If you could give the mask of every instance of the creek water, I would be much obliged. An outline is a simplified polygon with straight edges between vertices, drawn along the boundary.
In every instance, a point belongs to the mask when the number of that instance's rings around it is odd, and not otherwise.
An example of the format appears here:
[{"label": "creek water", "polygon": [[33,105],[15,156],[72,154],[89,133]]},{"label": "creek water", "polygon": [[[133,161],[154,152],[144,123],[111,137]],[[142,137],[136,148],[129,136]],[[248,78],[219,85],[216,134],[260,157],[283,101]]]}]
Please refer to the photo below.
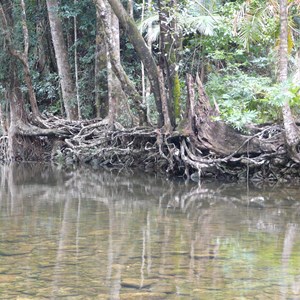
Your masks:
[{"label": "creek water", "polygon": [[135,172],[94,170],[83,168],[64,170],[50,165],[38,164],[15,164],[0,167],[0,227],[0,299],[198,299],[300,299],[300,188],[292,185],[256,186],[247,183],[229,184],[217,182],[199,184],[180,180],[168,180],[162,176]]}]

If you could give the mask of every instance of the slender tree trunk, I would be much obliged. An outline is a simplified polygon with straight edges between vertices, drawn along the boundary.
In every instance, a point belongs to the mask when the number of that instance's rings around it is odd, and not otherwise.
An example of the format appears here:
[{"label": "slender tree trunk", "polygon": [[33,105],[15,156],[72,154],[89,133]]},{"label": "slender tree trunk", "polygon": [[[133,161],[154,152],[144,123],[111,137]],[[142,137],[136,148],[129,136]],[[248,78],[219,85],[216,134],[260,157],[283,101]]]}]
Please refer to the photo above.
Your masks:
[{"label": "slender tree trunk", "polygon": [[25,81],[28,88],[28,92],[32,111],[35,117],[40,115],[39,110],[37,104],[36,96],[34,91],[32,81],[29,65],[29,60],[28,56],[29,52],[29,35],[27,26],[26,13],[25,3],[24,0],[20,0],[22,11],[22,26],[24,38],[24,46],[23,61],[25,76]]},{"label": "slender tree trunk", "polygon": [[[287,0],[280,0],[280,36],[279,59],[279,76],[278,81],[281,83],[286,83],[288,76],[288,15]],[[298,152],[297,148],[300,142],[299,131],[295,123],[288,100],[286,100],[283,105],[282,110],[286,141],[288,150],[291,157],[295,162],[300,162],[300,156]]]},{"label": "slender tree trunk", "polygon": [[[47,49],[47,44],[46,46],[47,41],[44,34],[46,30],[45,25],[45,19],[43,18],[38,18],[36,24],[36,29],[37,43],[35,57],[36,58],[35,67],[39,74],[42,75],[47,75],[49,71],[49,58],[46,57],[48,56]],[[39,14],[42,13],[43,9],[43,4],[42,6],[41,0],[38,0],[36,6],[37,4],[37,11]]]},{"label": "slender tree trunk", "polygon": [[96,40],[95,63],[95,98],[96,116],[98,117],[105,118],[108,114],[108,97],[107,90],[108,92],[107,79],[107,59],[108,61],[107,52],[107,48],[102,20],[101,19],[100,11],[97,8],[96,13],[97,23],[96,36]]},{"label": "slender tree trunk", "polygon": [[161,96],[162,108],[164,119],[164,128],[167,133],[170,133],[172,130],[172,125],[170,119],[169,111],[168,106],[168,102],[165,87],[164,89],[165,85],[164,79],[163,72],[158,66],[159,81],[160,91]]},{"label": "slender tree trunk", "polygon": [[57,64],[60,80],[63,100],[66,113],[68,119],[73,120],[78,119],[78,108],[76,104],[76,100],[75,85],[74,81],[71,75],[71,70],[70,65],[68,61],[68,54],[65,41],[63,35],[62,23],[58,13],[59,7],[57,0],[46,0],[48,14],[50,25],[51,33]]},{"label": "slender tree trunk", "polygon": [[[149,123],[151,123],[150,120],[150,106],[149,99],[151,92],[151,86],[148,78],[146,76],[145,79],[145,97],[147,108],[147,115]],[[148,30],[148,40],[146,41],[149,51],[152,52],[152,42],[150,38],[150,36],[153,30],[152,25]],[[147,0],[147,10],[150,11],[152,6],[152,0]],[[145,74],[145,68],[143,64],[144,72]]]},{"label": "slender tree trunk", "polygon": [[177,60],[178,60],[177,55],[179,44],[179,37],[176,18],[175,17],[177,8],[177,4],[176,0],[158,0],[159,13],[160,35],[160,48],[161,52],[160,59],[160,64],[161,68],[164,72],[165,77],[165,81],[167,85],[168,95],[168,106],[171,123],[174,128],[176,124],[176,119],[179,119],[180,115],[180,87],[178,71]]},{"label": "slender tree trunk", "polygon": [[163,118],[161,98],[159,84],[158,76],[157,67],[153,58],[147,46],[134,21],[128,14],[119,0],[108,0],[108,1],[119,20],[121,26],[125,29],[128,34],[129,39],[136,51],[139,57],[143,63],[147,72],[152,90],[156,101],[156,107],[158,114],[158,125],[159,127],[163,126]]},{"label": "slender tree trunk", "polygon": [[25,104],[23,96],[21,92],[20,85],[16,72],[16,63],[13,58],[10,63],[10,85],[8,88],[8,96],[10,100],[10,125],[8,133],[9,139],[9,156],[11,160],[17,159],[21,151],[26,151],[20,144],[17,140],[17,135],[19,130],[19,126],[21,126],[28,123],[27,113],[25,109]]},{"label": "slender tree trunk", "polygon": [[[81,107],[80,100],[79,83],[78,64],[79,64],[78,60],[77,49],[78,36],[77,31],[77,18],[75,14],[74,19],[74,58],[75,76],[76,95],[77,104],[78,116],[79,119],[81,119]],[[77,0],[74,0],[74,4],[76,7],[77,1]]]},{"label": "slender tree trunk", "polygon": [[102,19],[103,27],[105,31],[106,40],[109,52],[109,57],[113,71],[116,75],[120,81],[123,89],[125,93],[131,97],[135,105],[135,107],[138,111],[140,123],[144,123],[147,121],[146,118],[145,108],[143,106],[142,102],[142,98],[139,94],[135,88],[133,84],[126,74],[121,64],[120,65],[120,60],[118,56],[115,52],[114,40],[113,35],[111,29],[111,23],[108,17],[109,15],[109,8],[103,0],[97,0],[96,3],[97,9],[99,9]]},{"label": "slender tree trunk", "polygon": [[[19,79],[17,75],[17,60],[24,62],[25,53],[27,53],[29,45],[28,44],[28,40],[24,31],[24,25],[23,23],[24,45],[24,53],[15,50],[12,46],[12,42],[10,33],[10,29],[14,26],[13,22],[12,13],[12,8],[10,1],[2,1],[0,4],[0,16],[2,27],[3,32],[5,36],[6,44],[7,48],[6,49],[11,55],[8,60],[9,67],[8,82],[6,85],[7,94],[7,98],[10,99],[10,115],[11,120],[10,125],[15,128],[19,122],[28,123],[27,113],[25,109],[25,105],[23,96],[21,90]],[[22,19],[23,21],[25,16],[23,16]]]},{"label": "slender tree trunk", "polygon": [[[145,69],[144,65],[141,61],[141,75],[142,91],[143,103],[146,104],[146,86]],[[142,4],[141,21],[142,22],[144,21],[145,9],[145,0],[143,0]],[[130,0],[128,2],[128,4],[132,1]],[[133,15],[129,15],[132,17],[133,19]],[[141,29],[141,35],[142,33],[142,27]]]},{"label": "slender tree trunk", "polygon": [[23,38],[24,44],[24,48],[23,52],[16,50],[13,46],[12,38],[10,34],[9,24],[7,18],[7,13],[0,2],[0,16],[2,24],[2,28],[8,47],[9,52],[21,62],[23,66],[24,72],[24,77],[28,91],[29,99],[31,107],[32,112],[35,117],[38,117],[40,114],[38,109],[37,102],[35,94],[33,87],[31,76],[29,65],[28,52],[29,54],[29,35],[27,25],[26,16],[26,12],[24,0],[20,0],[22,15],[21,19],[22,21]]},{"label": "slender tree trunk", "polygon": [[191,74],[186,74],[187,97],[186,102],[186,110],[185,115],[186,113],[186,118],[185,123],[186,121],[186,126],[184,129],[184,133],[186,133],[186,135],[191,135],[191,134],[193,131],[193,126],[194,126],[193,122],[195,115],[195,97],[194,86],[194,82],[193,78]]},{"label": "slender tree trunk", "polygon": [[[117,93],[118,88],[117,79],[113,71],[110,59],[110,56],[109,56],[107,68],[108,76],[108,89],[109,107],[108,116],[109,124],[112,125],[116,122],[119,101]],[[117,18],[111,9],[107,9],[107,15],[112,35],[112,49],[113,53],[112,54],[120,64],[119,31],[119,24]]]},{"label": "slender tree trunk", "polygon": [[98,117],[105,118],[108,113],[108,97],[107,90],[108,92],[107,79],[107,48],[105,39],[105,35],[103,27],[103,23],[101,19],[100,11],[97,8],[96,13],[97,22],[96,41],[95,64],[95,96],[96,116]]}]

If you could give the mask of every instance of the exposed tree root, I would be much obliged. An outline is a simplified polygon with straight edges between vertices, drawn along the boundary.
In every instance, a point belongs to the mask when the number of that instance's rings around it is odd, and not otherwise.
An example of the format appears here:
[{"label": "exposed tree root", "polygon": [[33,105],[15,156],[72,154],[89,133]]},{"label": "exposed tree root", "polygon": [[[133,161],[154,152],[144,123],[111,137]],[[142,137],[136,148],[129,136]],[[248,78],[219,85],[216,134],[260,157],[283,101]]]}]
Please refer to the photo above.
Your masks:
[{"label": "exposed tree root", "polygon": [[[25,160],[29,161],[48,160],[70,164],[91,164],[94,168],[104,166],[123,168],[141,168],[148,172],[163,172],[170,175],[179,175],[198,180],[202,178],[219,178],[231,180],[244,180],[248,178],[259,181],[282,181],[300,177],[299,165],[292,162],[287,155],[282,127],[277,125],[255,128],[255,132],[251,135],[243,135],[231,129],[223,128],[223,133],[230,132],[222,135],[221,141],[219,135],[215,134],[213,139],[208,133],[204,134],[200,130],[188,136],[175,132],[171,134],[167,134],[160,130],[148,127],[138,127],[127,129],[116,123],[113,129],[106,120],[81,121],[69,121],[52,117],[44,120],[46,129],[39,129],[29,126],[22,126],[18,128],[18,133],[14,135],[15,160]],[[0,152],[2,160],[7,161],[8,139],[3,136],[0,140]],[[216,124],[220,128],[225,124]]]}]

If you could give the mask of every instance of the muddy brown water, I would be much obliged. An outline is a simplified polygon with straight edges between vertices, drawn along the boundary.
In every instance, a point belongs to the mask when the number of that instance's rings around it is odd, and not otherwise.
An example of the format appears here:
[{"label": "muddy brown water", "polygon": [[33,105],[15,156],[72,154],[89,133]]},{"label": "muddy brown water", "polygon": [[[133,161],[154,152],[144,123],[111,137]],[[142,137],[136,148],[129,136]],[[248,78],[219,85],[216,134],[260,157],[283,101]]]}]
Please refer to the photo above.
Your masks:
[{"label": "muddy brown water", "polygon": [[300,187],[291,185],[255,186],[250,184],[194,183],[181,180],[168,180],[164,177],[126,171],[105,171],[82,168],[67,170],[44,164],[0,166],[0,227],[0,299],[190,299],[300,299]]}]

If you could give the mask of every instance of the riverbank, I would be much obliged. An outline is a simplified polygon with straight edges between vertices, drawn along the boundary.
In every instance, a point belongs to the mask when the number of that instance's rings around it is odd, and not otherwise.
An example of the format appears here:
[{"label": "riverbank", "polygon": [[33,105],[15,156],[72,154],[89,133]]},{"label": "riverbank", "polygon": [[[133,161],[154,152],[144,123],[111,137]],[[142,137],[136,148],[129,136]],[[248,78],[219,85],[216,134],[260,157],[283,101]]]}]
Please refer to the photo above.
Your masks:
[{"label": "riverbank", "polygon": [[276,181],[283,182],[300,180],[300,170],[299,165],[290,159],[285,144],[282,127],[277,125],[254,127],[250,129],[248,135],[242,134],[220,122],[213,122],[209,128],[215,128],[214,135],[213,144],[204,133],[206,123],[189,132],[183,129],[171,132],[151,127],[145,127],[125,128],[116,122],[113,127],[105,120],[75,121],[68,121],[53,117],[45,120],[45,125],[53,134],[57,129],[57,134],[33,136],[20,134],[14,137],[20,146],[19,150],[14,149],[14,156],[9,156],[9,138],[4,136],[0,140],[2,162],[9,159],[20,161],[51,161],[62,164],[71,165],[89,165],[95,168],[107,167],[118,168],[137,168],[146,172],[157,173],[163,173],[169,176],[180,176],[197,181],[201,178],[207,178],[230,181]]}]

